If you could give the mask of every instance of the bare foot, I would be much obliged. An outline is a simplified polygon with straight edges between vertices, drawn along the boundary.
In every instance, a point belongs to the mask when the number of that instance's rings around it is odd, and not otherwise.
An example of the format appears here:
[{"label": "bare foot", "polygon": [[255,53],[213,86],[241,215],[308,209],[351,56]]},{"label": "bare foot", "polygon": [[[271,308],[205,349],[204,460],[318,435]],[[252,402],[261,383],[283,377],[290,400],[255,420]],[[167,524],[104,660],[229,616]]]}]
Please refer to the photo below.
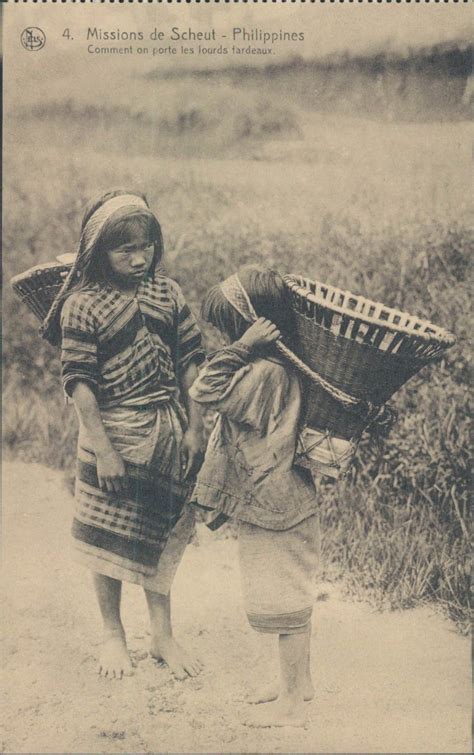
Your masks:
[{"label": "bare foot", "polygon": [[[278,699],[280,692],[280,686],[278,681],[274,681],[261,689],[246,696],[245,701],[250,704],[258,704],[271,702]],[[311,681],[308,681],[303,687],[303,697],[304,701],[311,701],[314,697],[314,688]]]},{"label": "bare foot", "polygon": [[288,700],[279,699],[252,712],[252,716],[248,716],[243,722],[246,726],[259,728],[292,726],[293,727],[304,727],[306,723],[302,702],[295,702]]},{"label": "bare foot", "polygon": [[120,679],[124,676],[131,676],[133,673],[132,663],[128,652],[124,633],[118,629],[117,631],[105,633],[97,670],[100,675],[112,679]]},{"label": "bare foot", "polygon": [[177,679],[182,680],[189,676],[193,677],[198,675],[202,669],[202,665],[199,660],[191,657],[183,650],[173,638],[165,638],[161,637],[158,639],[152,638],[150,649],[150,655],[157,660],[166,662],[170,670]]}]

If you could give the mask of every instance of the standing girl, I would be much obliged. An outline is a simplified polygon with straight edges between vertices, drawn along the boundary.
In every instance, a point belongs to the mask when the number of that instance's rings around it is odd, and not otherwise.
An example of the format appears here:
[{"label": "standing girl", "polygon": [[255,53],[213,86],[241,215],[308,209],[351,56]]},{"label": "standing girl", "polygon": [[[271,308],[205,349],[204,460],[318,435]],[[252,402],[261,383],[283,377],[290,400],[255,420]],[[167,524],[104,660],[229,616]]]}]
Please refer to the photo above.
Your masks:
[{"label": "standing girl", "polygon": [[201,452],[201,422],[199,412],[189,399],[188,389],[197,375],[197,366],[204,358],[199,330],[178,285],[157,268],[164,250],[160,226],[143,195],[123,190],[109,192],[90,204],[84,216],[77,259],[43,326],[43,333],[52,343],[61,340],[64,391],[73,399],[80,421],[76,486],[76,508],[72,531],[78,560],[91,569],[105,629],[98,673],[112,679],[133,673],[120,614],[122,580],[143,586],[151,616],[151,655],[164,660],[179,679],[199,672],[201,665],[186,654],[173,639],[170,612],[170,586],[194,526],[193,512],[187,503],[188,481]]},{"label": "standing girl", "polygon": [[[190,395],[197,402],[219,412],[208,446],[204,463],[198,477],[194,498],[201,507],[212,511],[212,528],[229,516],[239,521],[239,556],[243,590],[248,620],[255,631],[279,634],[280,687],[266,692],[256,701],[266,702],[247,723],[259,726],[303,725],[304,721],[304,701],[313,696],[310,668],[310,639],[312,604],[312,584],[318,559],[319,529],[314,485],[310,473],[293,465],[301,411],[301,389],[297,373],[278,356],[273,344],[281,335],[288,341],[294,338],[292,313],[284,283],[278,273],[250,265],[209,291],[203,303],[202,316],[223,333],[232,344],[214,354],[191,388]],[[249,327],[247,315],[252,307],[260,318]]]}]

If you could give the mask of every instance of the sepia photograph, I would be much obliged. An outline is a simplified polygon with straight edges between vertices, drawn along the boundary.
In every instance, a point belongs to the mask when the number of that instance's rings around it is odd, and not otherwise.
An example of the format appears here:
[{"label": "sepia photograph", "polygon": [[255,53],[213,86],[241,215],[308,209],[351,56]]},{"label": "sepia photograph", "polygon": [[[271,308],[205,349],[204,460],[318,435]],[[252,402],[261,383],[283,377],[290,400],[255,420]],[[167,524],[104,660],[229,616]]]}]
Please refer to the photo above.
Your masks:
[{"label": "sepia photograph", "polygon": [[1,2],[2,40],[3,459],[2,464],[2,753],[471,753],[471,647],[470,398],[474,224],[472,177],[474,15],[467,2],[213,2],[81,0]]}]

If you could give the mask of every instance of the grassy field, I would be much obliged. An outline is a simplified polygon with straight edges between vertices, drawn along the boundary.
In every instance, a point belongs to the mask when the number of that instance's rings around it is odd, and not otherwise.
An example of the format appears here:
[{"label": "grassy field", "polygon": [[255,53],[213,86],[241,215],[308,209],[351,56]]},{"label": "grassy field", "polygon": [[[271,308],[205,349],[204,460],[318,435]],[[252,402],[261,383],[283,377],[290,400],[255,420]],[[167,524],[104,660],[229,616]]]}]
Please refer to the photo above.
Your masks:
[{"label": "grassy field", "polygon": [[[384,124],[309,114],[271,98],[215,87],[205,100],[205,84],[190,97],[189,91],[178,87],[174,96],[168,88],[156,91],[148,109],[136,110],[135,101],[144,101],[144,92],[111,111],[72,92],[10,111],[6,123],[4,173],[4,271],[6,279],[31,265],[75,249],[83,206],[92,195],[112,186],[136,187],[146,192],[162,223],[165,236],[167,269],[181,284],[195,313],[205,290],[244,263],[257,260],[285,271],[304,273],[425,316],[455,332],[459,341],[441,362],[411,381],[393,400],[401,417],[388,440],[365,439],[349,479],[336,485],[321,482],[319,491],[325,532],[324,553],[329,574],[344,573],[354,591],[370,595],[379,606],[406,607],[432,600],[445,608],[461,627],[467,625],[469,602],[468,437],[469,289],[474,238],[469,208],[470,185],[467,124]],[[37,323],[6,287],[4,299],[4,440],[7,455],[72,470],[76,427],[73,409],[64,405],[60,392],[58,355],[37,336]],[[214,346],[213,337],[206,331],[208,346]]]}]

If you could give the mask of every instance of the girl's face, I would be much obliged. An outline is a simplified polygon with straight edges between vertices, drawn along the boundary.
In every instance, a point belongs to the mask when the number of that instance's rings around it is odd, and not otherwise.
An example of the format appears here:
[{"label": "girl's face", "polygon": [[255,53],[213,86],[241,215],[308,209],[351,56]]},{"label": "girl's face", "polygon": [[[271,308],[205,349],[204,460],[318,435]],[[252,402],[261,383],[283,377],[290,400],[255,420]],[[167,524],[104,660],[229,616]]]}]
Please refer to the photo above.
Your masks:
[{"label": "girl's face", "polygon": [[148,232],[144,229],[143,230],[137,229],[136,233],[125,243],[116,248],[105,252],[113,282],[119,287],[127,290],[135,288],[142,281],[149,271],[153,261],[155,249],[155,244],[150,240]]}]

